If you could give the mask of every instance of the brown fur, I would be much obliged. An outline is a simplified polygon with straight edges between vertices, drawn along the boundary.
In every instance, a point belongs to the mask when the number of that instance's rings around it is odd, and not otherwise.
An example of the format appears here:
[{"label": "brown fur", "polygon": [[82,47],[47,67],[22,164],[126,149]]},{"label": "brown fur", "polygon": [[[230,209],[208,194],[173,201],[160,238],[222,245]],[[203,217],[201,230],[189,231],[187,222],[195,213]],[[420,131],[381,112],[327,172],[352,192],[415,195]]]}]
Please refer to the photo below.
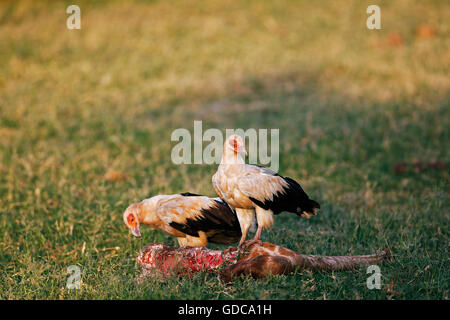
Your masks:
[{"label": "brown fur", "polygon": [[362,256],[320,256],[300,254],[291,250],[269,243],[259,243],[259,241],[250,240],[244,244],[245,252],[241,253],[241,257],[236,263],[229,266],[220,274],[223,281],[228,282],[243,275],[250,276],[256,279],[266,277],[270,275],[281,275],[293,273],[295,271],[309,270],[316,271],[320,270],[325,271],[341,271],[353,269],[360,265],[367,265],[374,264],[383,260],[388,259],[392,256],[389,249],[385,250],[378,254]]}]

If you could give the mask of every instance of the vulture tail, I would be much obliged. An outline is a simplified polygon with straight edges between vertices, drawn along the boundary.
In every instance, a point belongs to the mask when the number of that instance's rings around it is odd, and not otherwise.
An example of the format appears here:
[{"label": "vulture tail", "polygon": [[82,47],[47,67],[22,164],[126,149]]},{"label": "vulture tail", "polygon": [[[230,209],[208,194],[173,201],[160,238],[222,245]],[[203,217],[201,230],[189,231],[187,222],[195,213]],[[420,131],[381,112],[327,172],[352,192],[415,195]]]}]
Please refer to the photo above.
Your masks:
[{"label": "vulture tail", "polygon": [[310,199],[306,193],[298,183],[294,180],[288,177],[284,177],[285,181],[288,183],[289,187],[285,191],[287,196],[290,200],[289,207],[286,211],[292,212],[302,217],[308,218],[316,215],[316,209],[320,209],[320,205],[314,200]]}]

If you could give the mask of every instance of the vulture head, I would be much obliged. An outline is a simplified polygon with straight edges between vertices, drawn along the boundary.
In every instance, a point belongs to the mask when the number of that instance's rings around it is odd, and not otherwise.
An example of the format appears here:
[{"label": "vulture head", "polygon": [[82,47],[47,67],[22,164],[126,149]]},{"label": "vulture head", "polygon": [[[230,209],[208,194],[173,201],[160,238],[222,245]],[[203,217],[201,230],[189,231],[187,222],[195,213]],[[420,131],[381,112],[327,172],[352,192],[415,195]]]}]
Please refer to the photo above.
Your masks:
[{"label": "vulture head", "polygon": [[132,234],[136,237],[141,237],[139,222],[140,208],[139,204],[131,204],[125,211],[123,215],[123,220],[126,226],[130,229]]},{"label": "vulture head", "polygon": [[228,138],[225,143],[224,148],[224,152],[233,152],[235,156],[239,155],[244,158],[248,155],[247,154],[245,147],[245,140],[240,136],[235,134],[228,137]]}]

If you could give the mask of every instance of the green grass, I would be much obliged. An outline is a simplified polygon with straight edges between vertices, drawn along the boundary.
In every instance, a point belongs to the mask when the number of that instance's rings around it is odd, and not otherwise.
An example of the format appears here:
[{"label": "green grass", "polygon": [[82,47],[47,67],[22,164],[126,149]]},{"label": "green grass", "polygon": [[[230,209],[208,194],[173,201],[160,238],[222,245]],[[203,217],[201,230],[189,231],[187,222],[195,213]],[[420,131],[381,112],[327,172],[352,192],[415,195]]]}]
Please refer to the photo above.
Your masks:
[{"label": "green grass", "polygon": [[[365,26],[367,1],[326,1],[189,1],[81,2],[82,30],[65,29],[65,9],[69,2],[0,2],[0,299],[437,299],[447,299],[449,287],[449,171],[428,169],[395,174],[393,168],[398,162],[450,161],[449,45],[450,7],[446,1],[381,1],[382,30],[369,31]],[[203,128],[280,128],[280,173],[300,180],[306,191],[323,205],[318,216],[306,221],[286,212],[276,218],[274,229],[263,233],[263,239],[304,253],[330,255],[367,254],[391,246],[396,261],[382,264],[382,290],[367,290],[365,268],[341,273],[306,273],[261,280],[246,279],[225,287],[213,274],[197,274],[191,279],[150,279],[140,286],[135,281],[139,271],[134,259],[143,245],[157,241],[175,246],[175,240],[159,231],[142,228],[143,238],[133,239],[122,222],[122,212],[129,204],[153,195],[189,191],[215,196],[210,182],[217,165],[174,165],[170,160],[172,130],[182,127],[193,131],[193,120],[203,120]],[[83,290],[66,290],[67,266],[74,264],[82,267]],[[415,30],[423,24],[432,26],[436,32],[430,37],[418,37]],[[126,180],[108,181],[104,176],[111,169],[127,174]],[[403,40],[399,45],[390,44],[394,33]]]}]

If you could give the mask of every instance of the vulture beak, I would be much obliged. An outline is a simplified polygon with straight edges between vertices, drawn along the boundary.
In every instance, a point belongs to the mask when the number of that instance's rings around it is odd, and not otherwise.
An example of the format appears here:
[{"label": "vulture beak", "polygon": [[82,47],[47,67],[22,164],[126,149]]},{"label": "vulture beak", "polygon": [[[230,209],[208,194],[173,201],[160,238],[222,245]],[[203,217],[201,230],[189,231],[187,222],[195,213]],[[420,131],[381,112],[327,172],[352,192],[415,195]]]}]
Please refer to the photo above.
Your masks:
[{"label": "vulture beak", "polygon": [[248,155],[248,154],[245,148],[243,150],[242,148],[241,154],[245,157],[249,156]]},{"label": "vulture beak", "polygon": [[140,231],[139,224],[136,224],[134,228],[131,229],[131,232],[134,236],[139,238],[140,236],[141,238],[141,233]]}]

